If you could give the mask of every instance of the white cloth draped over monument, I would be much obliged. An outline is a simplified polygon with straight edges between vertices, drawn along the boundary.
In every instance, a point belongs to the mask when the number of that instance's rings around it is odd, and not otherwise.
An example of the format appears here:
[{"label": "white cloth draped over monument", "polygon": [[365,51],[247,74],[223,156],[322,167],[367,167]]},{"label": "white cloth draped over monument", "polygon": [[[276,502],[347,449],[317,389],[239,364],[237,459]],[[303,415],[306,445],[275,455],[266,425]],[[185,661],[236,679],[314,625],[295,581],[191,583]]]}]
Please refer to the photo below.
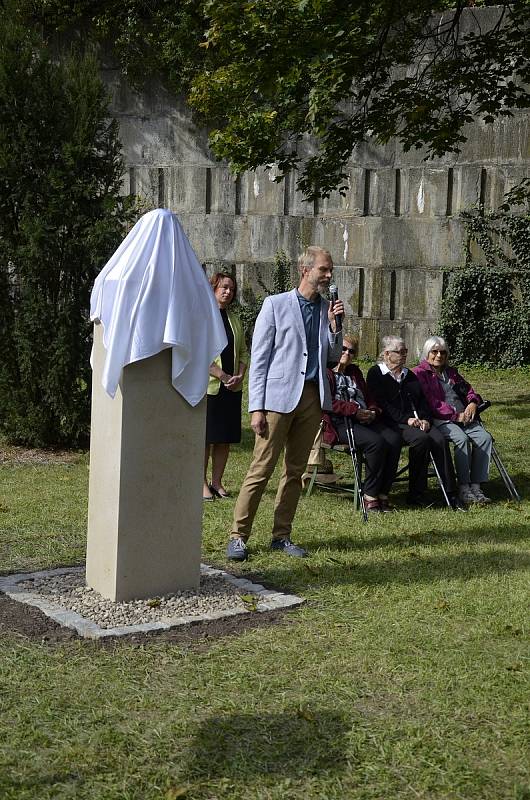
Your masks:
[{"label": "white cloth draped over monument", "polygon": [[104,389],[113,398],[124,366],[152,356],[167,348],[172,348],[172,386],[194,407],[206,393],[209,366],[227,344],[223,323],[211,286],[176,216],[166,209],[156,209],[142,216],[96,278],[91,297],[90,319],[103,325],[106,357],[102,381]]}]

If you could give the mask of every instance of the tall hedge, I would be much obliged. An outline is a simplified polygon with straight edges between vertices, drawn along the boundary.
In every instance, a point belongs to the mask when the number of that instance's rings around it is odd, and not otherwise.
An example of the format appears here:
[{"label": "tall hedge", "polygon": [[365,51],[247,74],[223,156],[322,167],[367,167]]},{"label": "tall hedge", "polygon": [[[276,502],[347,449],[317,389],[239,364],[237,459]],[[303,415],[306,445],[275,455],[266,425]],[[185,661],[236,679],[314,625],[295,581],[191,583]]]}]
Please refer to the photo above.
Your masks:
[{"label": "tall hedge", "polygon": [[43,41],[14,14],[9,13],[9,3],[3,3],[3,25],[0,30],[0,425],[10,441],[36,446],[60,445],[77,446],[87,441],[89,421],[90,353],[89,297],[94,278],[123,236],[123,227],[131,213],[131,201],[119,195],[123,167],[116,121],[109,120],[105,89],[99,77],[97,63],[93,55],[51,55]]},{"label": "tall hedge", "polygon": [[507,196],[518,204],[517,213],[513,213],[510,201],[495,212],[485,213],[483,208],[461,214],[466,229],[467,241],[465,265],[451,272],[442,302],[440,328],[451,348],[451,359],[456,362],[478,363],[492,367],[511,367],[530,364],[530,215],[528,211],[530,182],[524,181]]}]

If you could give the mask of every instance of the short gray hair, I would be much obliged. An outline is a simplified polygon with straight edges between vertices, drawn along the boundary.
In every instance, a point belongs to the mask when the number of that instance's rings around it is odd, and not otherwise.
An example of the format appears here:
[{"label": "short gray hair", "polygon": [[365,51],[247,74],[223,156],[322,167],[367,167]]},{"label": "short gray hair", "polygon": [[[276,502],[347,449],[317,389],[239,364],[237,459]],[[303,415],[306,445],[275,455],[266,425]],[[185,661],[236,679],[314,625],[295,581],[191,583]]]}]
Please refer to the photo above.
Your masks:
[{"label": "short gray hair", "polygon": [[447,343],[445,339],[439,336],[431,336],[426,340],[421,353],[421,359],[426,360],[433,347],[437,346],[438,347],[447,350],[447,358],[449,355],[449,349]]},{"label": "short gray hair", "polygon": [[328,257],[332,261],[331,253],[326,249],[322,247],[314,245],[312,245],[305,248],[298,258],[298,268],[301,275],[304,268],[311,268],[313,267],[316,256],[321,253]]},{"label": "short gray hair", "polygon": [[393,335],[389,335],[383,337],[381,344],[382,349],[378,357],[379,361],[382,362],[384,361],[384,352],[394,348],[392,346],[406,346],[405,340],[399,336]]}]

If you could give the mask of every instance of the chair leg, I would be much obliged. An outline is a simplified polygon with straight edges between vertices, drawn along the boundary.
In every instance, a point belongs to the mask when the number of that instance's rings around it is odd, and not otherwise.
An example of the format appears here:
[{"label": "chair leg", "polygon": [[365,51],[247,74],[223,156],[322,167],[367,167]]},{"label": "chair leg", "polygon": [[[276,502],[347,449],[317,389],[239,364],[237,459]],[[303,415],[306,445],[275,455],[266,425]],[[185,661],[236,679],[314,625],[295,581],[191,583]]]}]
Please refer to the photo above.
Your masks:
[{"label": "chair leg", "polygon": [[519,502],[521,501],[521,497],[518,492],[501,459],[494,445],[492,448],[492,458],[503,481],[510,497],[510,498]]},{"label": "chair leg", "polygon": [[353,470],[354,490],[354,507],[355,511],[358,511],[360,506],[359,495],[362,490],[362,483],[363,479],[362,474],[364,461],[362,451],[359,449],[356,450],[358,468],[359,470],[359,478],[361,482],[361,486],[358,485],[356,469]]},{"label": "chair leg", "polygon": [[[354,506],[354,510],[357,511],[359,510],[359,492],[360,488],[358,484],[356,471],[354,470],[353,474],[354,482],[354,500],[353,498]],[[362,461],[358,461],[360,471],[362,468]]]},{"label": "chair leg", "polygon": [[318,466],[314,465],[312,469],[311,477],[308,486],[306,493],[307,498],[311,495],[317,475],[318,470]]}]

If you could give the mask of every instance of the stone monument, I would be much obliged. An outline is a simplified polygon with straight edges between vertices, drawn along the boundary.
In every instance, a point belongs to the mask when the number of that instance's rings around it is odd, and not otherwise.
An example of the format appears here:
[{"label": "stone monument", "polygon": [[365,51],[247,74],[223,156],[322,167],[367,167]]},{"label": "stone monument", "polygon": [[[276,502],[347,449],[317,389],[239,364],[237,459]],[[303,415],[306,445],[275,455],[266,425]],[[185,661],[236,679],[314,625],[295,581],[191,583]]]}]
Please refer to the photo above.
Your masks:
[{"label": "stone monument", "polygon": [[91,317],[94,321],[93,375],[86,583],[108,599],[120,601],[156,596],[182,589],[197,589],[199,581],[202,522],[202,483],[204,463],[205,403],[209,364],[227,343],[213,291],[174,214],[159,208],[142,217],[98,276],[92,293]]}]

